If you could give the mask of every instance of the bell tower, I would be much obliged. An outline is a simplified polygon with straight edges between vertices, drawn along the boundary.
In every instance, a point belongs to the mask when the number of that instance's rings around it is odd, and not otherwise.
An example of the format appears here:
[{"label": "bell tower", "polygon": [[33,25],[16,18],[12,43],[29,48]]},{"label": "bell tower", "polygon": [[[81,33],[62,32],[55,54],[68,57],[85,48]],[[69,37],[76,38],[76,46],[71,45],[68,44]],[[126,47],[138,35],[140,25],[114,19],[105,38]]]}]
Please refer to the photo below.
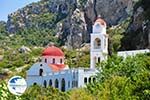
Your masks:
[{"label": "bell tower", "polygon": [[90,53],[90,68],[93,69],[95,68],[97,62],[98,63],[99,63],[104,60],[107,60],[108,50],[108,35],[106,33],[106,23],[103,19],[99,18],[95,21],[95,22],[93,26],[93,29],[91,35],[91,39],[90,46],[91,44]]}]

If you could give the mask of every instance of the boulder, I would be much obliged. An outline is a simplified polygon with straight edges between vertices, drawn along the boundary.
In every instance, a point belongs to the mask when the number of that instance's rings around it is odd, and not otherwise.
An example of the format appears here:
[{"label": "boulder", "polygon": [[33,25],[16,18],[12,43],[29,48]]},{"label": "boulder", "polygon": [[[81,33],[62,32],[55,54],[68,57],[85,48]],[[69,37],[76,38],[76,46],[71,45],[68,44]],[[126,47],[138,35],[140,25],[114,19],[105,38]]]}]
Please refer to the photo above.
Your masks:
[{"label": "boulder", "polygon": [[26,53],[31,51],[31,49],[25,46],[23,46],[17,50],[21,53]]}]

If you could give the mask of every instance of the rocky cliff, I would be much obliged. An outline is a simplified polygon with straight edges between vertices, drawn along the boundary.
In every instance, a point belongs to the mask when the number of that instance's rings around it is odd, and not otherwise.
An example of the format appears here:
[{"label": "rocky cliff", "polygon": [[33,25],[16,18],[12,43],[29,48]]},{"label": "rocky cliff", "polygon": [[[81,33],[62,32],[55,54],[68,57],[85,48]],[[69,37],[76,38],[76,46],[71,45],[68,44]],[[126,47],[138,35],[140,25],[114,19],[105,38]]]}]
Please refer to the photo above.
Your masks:
[{"label": "rocky cliff", "polygon": [[124,34],[124,38],[122,40],[122,45],[121,49],[126,50],[140,49],[149,48],[150,50],[150,8],[149,3],[150,5],[150,0],[142,0],[140,1],[134,6],[133,15],[131,16],[132,20],[128,27],[128,30]]},{"label": "rocky cliff", "polygon": [[[133,20],[132,21],[130,25],[129,24],[128,32],[124,33],[126,35],[125,36],[132,38],[131,32],[134,31],[134,34],[139,29],[144,27],[143,25],[147,25],[149,22],[149,20],[144,20],[146,19],[143,13],[145,13],[144,9],[147,9],[139,0],[41,0],[41,1],[37,3],[33,3],[13,13],[8,16],[7,26],[7,30],[11,33],[17,32],[19,29],[26,28],[30,28],[34,27],[42,29],[43,28],[48,28],[56,30],[55,33],[60,39],[62,45],[66,45],[71,48],[76,48],[80,47],[82,43],[89,42],[89,38],[90,34],[92,31],[92,27],[93,23],[97,17],[98,16],[100,15],[107,23],[108,27],[109,27],[117,25],[129,17]],[[143,48],[148,47],[149,43],[148,44],[149,38],[145,39],[148,35],[149,31],[148,26],[144,26],[146,27],[145,30],[141,30],[141,34],[138,39],[138,41],[140,37],[140,41],[140,45],[139,43],[130,43],[133,45],[125,46],[129,43],[127,42],[126,41],[126,37],[122,39],[122,49],[130,49]],[[148,2],[148,0],[143,0],[144,2]],[[141,41],[143,41],[141,44]]]}]

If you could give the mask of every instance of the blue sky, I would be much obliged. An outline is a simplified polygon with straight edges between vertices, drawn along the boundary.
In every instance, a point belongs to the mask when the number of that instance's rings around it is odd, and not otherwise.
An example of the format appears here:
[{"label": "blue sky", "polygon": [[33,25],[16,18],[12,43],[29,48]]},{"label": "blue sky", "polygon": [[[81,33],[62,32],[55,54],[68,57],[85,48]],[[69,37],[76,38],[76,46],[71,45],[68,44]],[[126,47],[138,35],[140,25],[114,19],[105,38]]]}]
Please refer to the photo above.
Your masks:
[{"label": "blue sky", "polygon": [[16,10],[25,6],[28,4],[30,4],[30,3],[39,1],[41,0],[0,0],[0,20],[7,21],[7,18],[8,14],[9,14],[16,11]]}]

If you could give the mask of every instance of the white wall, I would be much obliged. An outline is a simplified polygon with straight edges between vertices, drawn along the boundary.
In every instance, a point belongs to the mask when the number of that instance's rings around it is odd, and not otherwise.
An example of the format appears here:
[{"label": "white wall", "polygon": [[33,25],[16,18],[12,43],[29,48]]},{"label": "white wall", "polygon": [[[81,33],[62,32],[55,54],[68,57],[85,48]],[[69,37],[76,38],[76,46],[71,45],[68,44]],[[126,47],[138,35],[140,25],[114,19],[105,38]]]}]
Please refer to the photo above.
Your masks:
[{"label": "white wall", "polygon": [[27,75],[39,75],[39,70],[42,69],[43,69],[43,73],[48,73],[52,72],[52,71],[49,65],[45,63],[42,62],[38,62],[38,63],[33,64],[29,70],[27,71]]},{"label": "white wall", "polygon": [[[70,70],[65,70],[58,72],[52,72],[44,74],[43,76],[33,75],[28,74],[27,77],[27,81],[28,87],[34,84],[35,83],[39,85],[44,86],[44,81],[45,79],[48,87],[49,85],[49,80],[52,80],[52,86],[55,87],[55,80],[58,79],[59,83],[59,89],[61,90],[62,85],[61,81],[64,77],[65,81],[65,90],[68,90],[74,88],[83,87],[87,84],[84,83],[84,78],[87,77],[87,82],[88,80],[91,76],[92,76],[96,74],[96,71],[95,70],[87,69],[68,69]],[[74,85],[71,83],[76,82],[78,83],[74,83],[75,86],[71,86]],[[68,83],[70,82],[70,87],[68,87]],[[29,70],[28,72],[30,72]]]},{"label": "white wall", "polygon": [[121,56],[125,58],[128,56],[136,56],[134,55],[142,53],[146,53],[150,52],[150,50],[148,49],[144,49],[142,50],[138,50],[124,51],[120,51],[116,54],[119,56]]}]

